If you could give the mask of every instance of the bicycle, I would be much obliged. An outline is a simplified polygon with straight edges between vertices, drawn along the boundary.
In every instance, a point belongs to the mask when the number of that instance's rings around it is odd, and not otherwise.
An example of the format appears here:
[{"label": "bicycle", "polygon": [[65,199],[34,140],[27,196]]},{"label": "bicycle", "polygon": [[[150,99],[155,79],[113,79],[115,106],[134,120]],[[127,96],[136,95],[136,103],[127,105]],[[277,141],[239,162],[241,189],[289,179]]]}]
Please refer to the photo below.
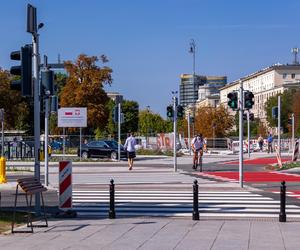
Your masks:
[{"label": "bicycle", "polygon": [[[199,149],[201,150],[194,151],[194,155],[195,159],[194,157],[196,164],[196,165],[192,168],[197,169],[199,165],[199,169],[201,173],[202,171],[202,165],[203,167],[202,161],[203,153],[203,149]],[[200,158],[199,156],[200,154]]]}]

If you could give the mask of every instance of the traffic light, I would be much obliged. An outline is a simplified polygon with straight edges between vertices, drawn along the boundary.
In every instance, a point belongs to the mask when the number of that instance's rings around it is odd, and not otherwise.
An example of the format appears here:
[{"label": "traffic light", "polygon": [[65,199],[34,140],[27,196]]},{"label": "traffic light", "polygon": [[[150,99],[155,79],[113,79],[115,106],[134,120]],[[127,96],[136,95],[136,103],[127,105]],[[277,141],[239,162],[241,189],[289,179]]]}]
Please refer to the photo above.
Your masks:
[{"label": "traffic light", "polygon": [[170,104],[168,107],[167,105],[167,117],[171,118],[172,116],[173,118],[174,114],[173,108]]},{"label": "traffic light", "polygon": [[250,121],[254,121],[254,114],[252,113],[249,114],[249,119]]},{"label": "traffic light", "polygon": [[177,107],[177,116],[178,118],[182,118],[184,115],[184,110],[183,106],[179,105]]},{"label": "traffic light", "polygon": [[292,125],[293,121],[292,117],[289,117],[288,120],[288,124]]},{"label": "traffic light", "polygon": [[273,119],[277,119],[278,117],[278,108],[279,107],[276,106],[272,107],[272,117]]},{"label": "traffic light", "polygon": [[247,114],[244,113],[243,116],[243,120],[246,121],[247,121]]},{"label": "traffic light", "polygon": [[57,113],[58,107],[58,97],[55,95],[54,95],[50,97],[50,112],[53,113]]},{"label": "traffic light", "polygon": [[118,106],[114,106],[113,110],[112,111],[112,120],[115,122],[113,123],[118,123]]},{"label": "traffic light", "polygon": [[244,92],[244,108],[249,110],[250,109],[251,109],[254,104],[253,97],[254,99],[254,96],[252,92],[248,91]]},{"label": "traffic light", "polygon": [[192,123],[196,122],[195,121],[194,117],[190,117],[190,122]]},{"label": "traffic light", "polygon": [[228,106],[233,110],[236,110],[238,107],[238,97],[237,92],[230,92],[227,96],[228,100],[229,98],[228,102]]},{"label": "traffic light", "polygon": [[41,81],[44,92],[41,93],[44,94],[45,94],[45,91],[49,91],[49,95],[53,95],[54,93],[54,72],[51,70],[47,70],[49,69],[41,71]]},{"label": "traffic light", "polygon": [[10,70],[11,74],[20,76],[21,78],[20,80],[12,81],[11,84],[11,89],[21,91],[23,97],[24,96],[32,96],[32,46],[28,44],[21,48],[21,51],[15,51],[11,52],[10,57],[11,60],[21,60],[21,66],[12,66]]}]

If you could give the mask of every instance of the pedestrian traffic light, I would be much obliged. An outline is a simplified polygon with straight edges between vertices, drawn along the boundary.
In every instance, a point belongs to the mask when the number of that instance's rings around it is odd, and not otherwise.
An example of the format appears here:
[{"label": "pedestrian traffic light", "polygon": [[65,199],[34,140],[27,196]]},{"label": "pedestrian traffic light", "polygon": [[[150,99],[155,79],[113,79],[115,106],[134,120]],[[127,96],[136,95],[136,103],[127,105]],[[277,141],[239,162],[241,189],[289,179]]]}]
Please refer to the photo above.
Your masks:
[{"label": "pedestrian traffic light", "polygon": [[178,118],[182,118],[184,115],[184,110],[183,106],[179,105],[177,107],[177,116]]},{"label": "pedestrian traffic light", "polygon": [[292,122],[292,117],[289,117],[288,120],[288,124],[292,125],[293,121]]},{"label": "pedestrian traffic light", "polygon": [[118,123],[118,117],[119,119],[118,114],[118,106],[114,106],[113,110],[112,111],[112,120],[116,123]]},{"label": "pedestrian traffic light", "polygon": [[253,107],[254,103],[253,99],[254,97],[253,93],[249,91],[245,91],[247,92],[244,92],[244,108],[249,110],[250,109]]},{"label": "pedestrian traffic light", "polygon": [[32,96],[32,46],[28,44],[22,47],[21,46],[21,51],[15,51],[11,52],[10,57],[11,60],[21,60],[21,66],[12,66],[10,70],[10,73],[14,75],[20,76],[22,78],[19,80],[15,80],[11,82],[11,89],[13,90],[17,90],[21,91],[23,97],[24,96]]},{"label": "pedestrian traffic light", "polygon": [[278,117],[278,108],[279,107],[276,106],[272,107],[272,117],[273,119],[277,119]]},{"label": "pedestrian traffic light", "polygon": [[190,122],[193,123],[195,122],[195,118],[194,117],[190,117]]},{"label": "pedestrian traffic light", "polygon": [[228,106],[233,110],[236,110],[238,107],[238,97],[237,92],[230,92],[227,96],[228,100],[229,98],[228,102]]},{"label": "pedestrian traffic light", "polygon": [[172,117],[174,116],[174,113],[172,105],[168,105],[170,106],[167,106],[167,117],[171,118]]},{"label": "pedestrian traffic light", "polygon": [[[49,95],[53,95],[54,93],[54,72],[51,70],[47,69],[42,71],[41,72],[41,80],[42,86],[44,90],[45,91],[49,91],[48,93]],[[44,94],[46,93],[41,92]]]},{"label": "pedestrian traffic light", "polygon": [[249,119],[250,121],[254,121],[254,114],[252,113],[249,114]]},{"label": "pedestrian traffic light", "polygon": [[246,121],[247,121],[247,114],[244,113],[243,116],[243,120]]}]

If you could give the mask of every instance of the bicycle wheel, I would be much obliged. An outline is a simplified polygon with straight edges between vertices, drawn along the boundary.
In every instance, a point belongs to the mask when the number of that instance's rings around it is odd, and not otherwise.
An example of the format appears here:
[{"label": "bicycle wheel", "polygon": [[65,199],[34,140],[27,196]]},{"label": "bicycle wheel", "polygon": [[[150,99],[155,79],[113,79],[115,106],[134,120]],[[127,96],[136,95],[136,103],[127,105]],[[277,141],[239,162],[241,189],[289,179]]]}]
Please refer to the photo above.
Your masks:
[{"label": "bicycle wheel", "polygon": [[199,165],[199,169],[201,173],[202,171],[202,157],[201,155],[198,159]]}]

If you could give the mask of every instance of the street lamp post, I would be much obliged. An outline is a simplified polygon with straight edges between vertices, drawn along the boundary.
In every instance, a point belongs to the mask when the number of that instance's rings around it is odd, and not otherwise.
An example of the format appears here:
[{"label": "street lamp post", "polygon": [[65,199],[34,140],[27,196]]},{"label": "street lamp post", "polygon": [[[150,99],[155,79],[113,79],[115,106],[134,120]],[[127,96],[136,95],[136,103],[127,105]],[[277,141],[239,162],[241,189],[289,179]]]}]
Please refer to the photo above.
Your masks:
[{"label": "street lamp post", "polygon": [[[191,39],[190,43],[190,47],[189,52],[190,53],[193,55],[193,74],[192,78],[193,84],[193,105],[192,109],[193,113],[193,117],[195,117],[195,104],[196,100],[195,95],[196,97],[195,91],[196,93],[195,82],[195,56],[196,48],[196,44],[194,40],[195,39]],[[194,122],[193,125],[193,135],[194,137],[195,124]]]},{"label": "street lamp post", "polygon": [[177,172],[177,157],[176,153],[177,137],[177,93],[179,92],[175,91],[172,91],[173,97],[172,96],[173,104],[173,131],[174,135],[173,140],[173,147],[174,165],[174,172]]},{"label": "street lamp post", "polygon": [[149,143],[148,142],[149,137],[148,139],[149,133],[149,120],[150,106],[148,106],[150,105],[146,106],[147,112],[147,121],[146,126],[147,124],[146,133],[146,149]]}]

